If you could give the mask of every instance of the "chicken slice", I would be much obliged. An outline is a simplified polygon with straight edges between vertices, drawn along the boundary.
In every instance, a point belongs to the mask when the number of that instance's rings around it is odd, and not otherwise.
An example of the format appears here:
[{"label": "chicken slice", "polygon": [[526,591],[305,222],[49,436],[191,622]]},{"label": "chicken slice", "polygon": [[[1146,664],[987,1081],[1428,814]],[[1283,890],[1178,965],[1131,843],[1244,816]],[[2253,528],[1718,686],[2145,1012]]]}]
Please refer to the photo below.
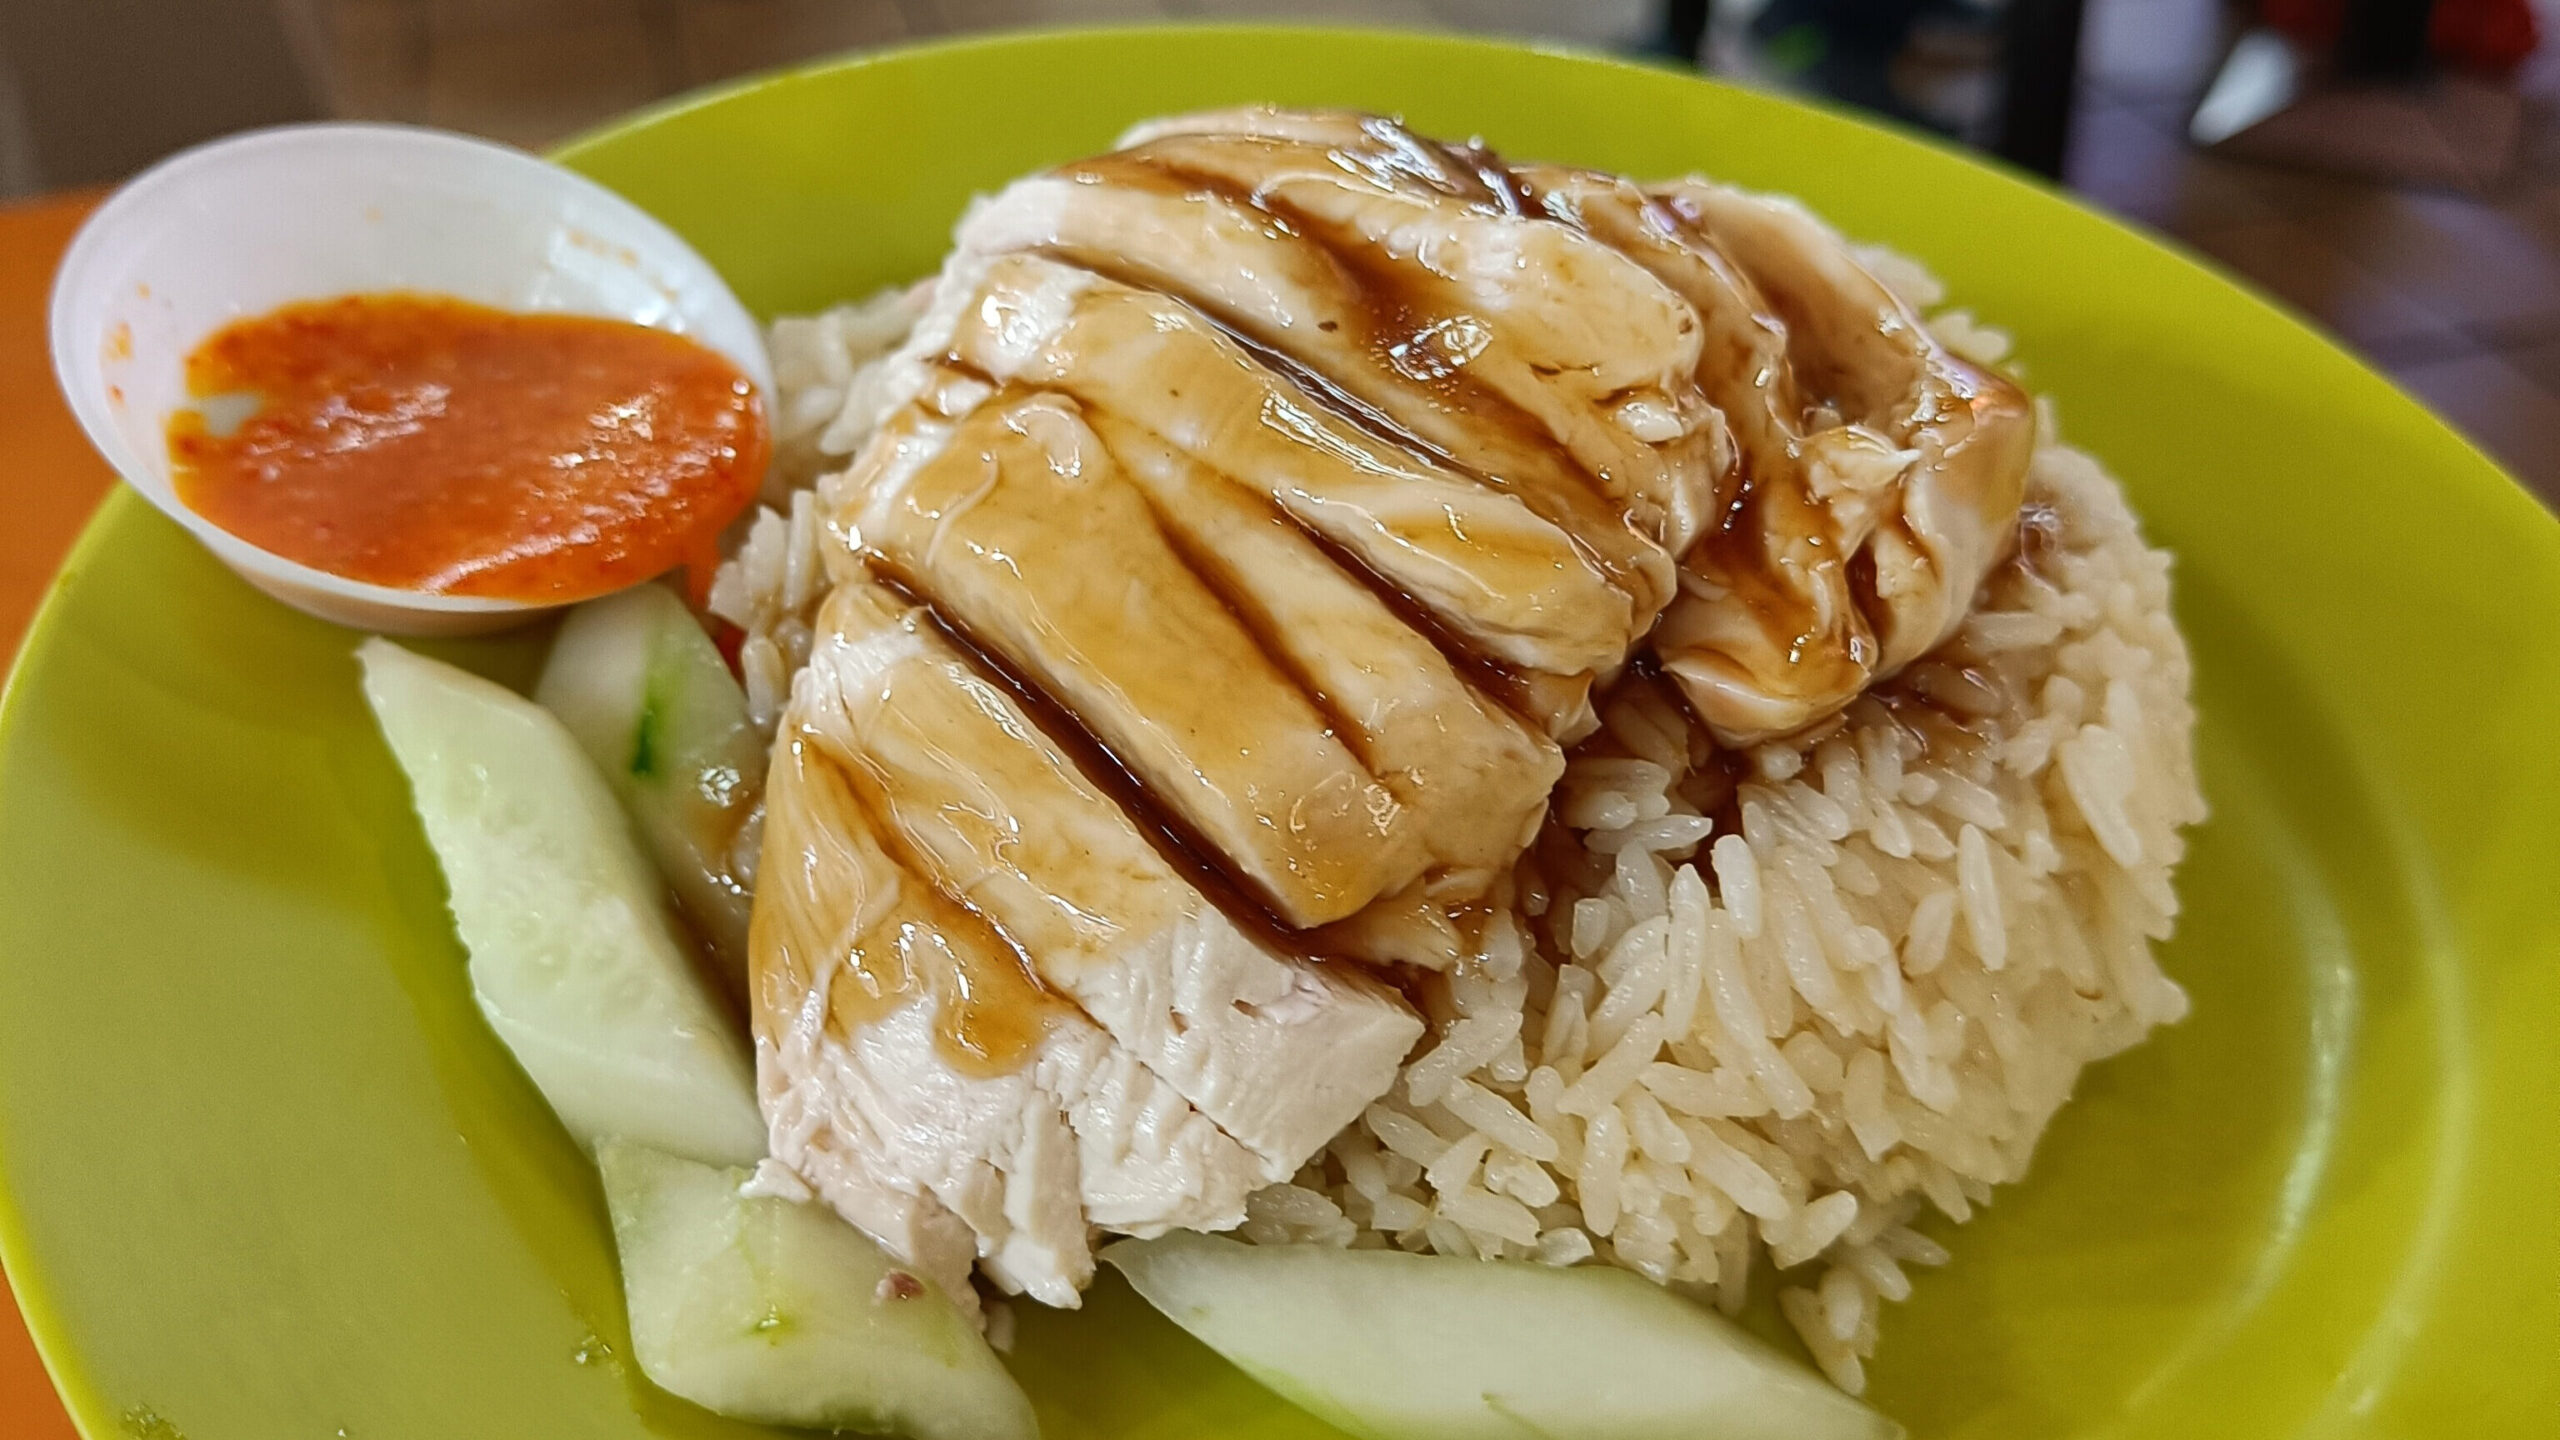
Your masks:
[{"label": "chicken slice", "polygon": [[1095,413],[1113,415],[1161,436],[1194,460],[1266,496],[1312,535],[1427,613],[1437,633],[1512,675],[1510,699],[1556,734],[1571,738],[1587,727],[1589,678],[1614,671],[1648,622],[1560,530],[1519,503],[1350,424],[1234,343],[1183,303],[1035,256],[1011,255],[954,267],[936,304],[910,341],[894,388],[948,415],[975,400],[932,359],[941,356],[995,380],[1057,389]]},{"label": "chicken slice", "polygon": [[973,1263],[1005,1290],[1072,1307],[1093,1272],[1088,1223],[1138,1233],[1232,1227],[1267,1167],[1080,1014],[1033,982],[1001,936],[912,867],[898,862],[854,775],[802,729],[780,742],[767,793],[767,855],[787,861],[768,866],[759,885],[752,942],[758,1081],[774,1156],[848,1219],[969,1306]]},{"label": "chicken slice", "polygon": [[1748,272],[1789,326],[1789,357],[1802,385],[1828,401],[1854,426],[1864,426],[1916,455],[1868,542],[1876,570],[1867,609],[1880,645],[1877,673],[1888,675],[1946,640],[1961,624],[1985,575],[2009,554],[2034,443],[2036,417],[2024,392],[2004,377],[1966,362],[1937,343],[1919,318],[1860,264],[1842,238],[1797,204],[1698,182],[1660,187],[1667,205],[1709,235]]},{"label": "chicken slice", "polygon": [[1155,118],[1135,125],[1117,140],[1114,150],[1127,150],[1172,137],[1240,136],[1326,147],[1382,188],[1410,188],[1417,185],[1487,208],[1513,214],[1530,213],[1527,199],[1509,166],[1477,143],[1457,145],[1422,137],[1391,117],[1355,111],[1294,109],[1257,105]]},{"label": "chicken slice", "polygon": [[1471,900],[1487,892],[1534,835],[1564,761],[1558,745],[1473,688],[1447,657],[1365,585],[1344,571],[1267,500],[1207,469],[1151,432],[1107,417],[1091,418],[1097,434],[1143,492],[1167,538],[1241,617],[1336,725],[1343,740],[1404,808],[1433,862],[1431,889]]},{"label": "chicken slice", "polygon": [[1072,715],[1235,880],[1288,925],[1303,928],[1342,918],[1421,877],[1431,861],[1411,816],[1341,740],[1338,726],[1276,661],[1262,639],[1166,540],[1145,499],[1065,400],[1007,390],[953,422],[914,409],[891,416],[855,468],[860,488],[849,526],[890,574],[976,644]]},{"label": "chicken slice", "polygon": [[[789,715],[801,749],[822,754],[849,780],[840,815],[905,853],[914,885],[956,910],[943,923],[985,928],[1052,993],[1243,1148],[1257,1183],[1285,1178],[1385,1088],[1422,1027],[1405,1003],[1355,970],[1290,958],[1218,908],[1007,694],[916,611],[859,578],[832,594]],[[1096,1222],[1138,1231],[1173,1221],[1120,1208],[1095,1213]]]},{"label": "chicken slice", "polygon": [[1409,296],[1382,303],[1371,284],[1329,249],[1241,197],[1123,157],[1106,157],[1017,182],[970,212],[956,238],[964,254],[1038,251],[1140,288],[1180,298],[1297,369],[1330,406],[1511,496],[1574,537],[1649,623],[1675,588],[1670,553],[1584,476],[1541,425],[1473,384],[1462,356],[1492,333],[1480,316],[1448,310],[1422,315]]},{"label": "chicken slice", "polygon": [[1728,423],[1734,499],[1719,524],[1682,557],[1684,595],[1668,609],[1651,645],[1719,740],[1736,746],[1803,729],[1951,635],[2012,536],[2033,440],[2033,413],[2016,387],[1943,351],[1918,319],[1858,264],[1845,242],[1795,206],[1693,181],[1646,191],[1618,177],[1556,167],[1526,167],[1519,173],[1543,207],[1639,262],[1695,308],[1703,323],[1700,387]]},{"label": "chicken slice", "polygon": [[[1668,206],[1625,177],[1564,166],[1521,166],[1517,174],[1543,212],[1583,230],[1645,268],[1692,307],[1701,322],[1697,383],[1725,424],[1728,450],[1714,462],[1753,471],[1782,467],[1805,418],[1787,356],[1788,330],[1750,279],[1722,251],[1691,228]],[[1729,495],[1739,486],[1729,481],[1719,489]]]},{"label": "chicken slice", "polygon": [[1741,744],[1803,727],[1855,696],[1873,674],[1876,651],[1869,626],[1859,611],[1846,558],[1873,525],[1872,514],[1831,515],[1807,470],[1826,453],[1875,456],[1857,475],[1868,493],[1893,484],[1902,457],[1864,433],[1837,429],[1808,446],[1806,417],[1787,354],[1788,330],[1747,274],[1664,203],[1620,177],[1553,167],[1530,167],[1521,172],[1544,206],[1633,258],[1683,296],[1702,318],[1700,386],[1725,420],[1732,503],[1716,530],[1682,558],[1687,593],[1670,607],[1651,642],[1702,717],[1726,743]]},{"label": "chicken slice", "polygon": [[1480,429],[1503,424],[1515,413],[1533,439],[1561,450],[1602,495],[1676,550],[1705,523],[1715,502],[1699,457],[1708,441],[1708,414],[1691,383],[1699,357],[1695,315],[1645,270],[1571,227],[1461,198],[1412,180],[1377,151],[1239,135],[1170,135],[1081,167],[1134,178],[1152,169],[1252,204],[1327,250],[1361,282],[1361,311],[1394,372],[1413,386],[1442,388]]}]

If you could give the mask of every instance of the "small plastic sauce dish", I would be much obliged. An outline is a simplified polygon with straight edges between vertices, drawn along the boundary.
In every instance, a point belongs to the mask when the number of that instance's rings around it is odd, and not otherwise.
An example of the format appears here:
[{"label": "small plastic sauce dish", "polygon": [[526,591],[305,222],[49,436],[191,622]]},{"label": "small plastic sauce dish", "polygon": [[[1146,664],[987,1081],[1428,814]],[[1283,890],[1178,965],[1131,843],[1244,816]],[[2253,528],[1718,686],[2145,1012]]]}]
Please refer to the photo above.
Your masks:
[{"label": "small plastic sauce dish", "polygon": [[126,481],[253,585],[287,604],[341,625],[413,636],[488,632],[535,617],[554,603],[406,590],[348,579],[256,547],[188,508],[174,487],[167,429],[171,414],[189,405],[186,358],[201,341],[230,322],[300,301],[387,291],[421,292],[511,311],[554,312],[621,320],[681,334],[725,357],[772,403],[772,374],[757,324],[708,263],[664,225],[601,185],[528,154],[496,143],[417,127],[326,123],[249,132],[182,153],[135,177],[89,218],[65,257],[53,291],[50,339],[59,383],[88,436]]}]

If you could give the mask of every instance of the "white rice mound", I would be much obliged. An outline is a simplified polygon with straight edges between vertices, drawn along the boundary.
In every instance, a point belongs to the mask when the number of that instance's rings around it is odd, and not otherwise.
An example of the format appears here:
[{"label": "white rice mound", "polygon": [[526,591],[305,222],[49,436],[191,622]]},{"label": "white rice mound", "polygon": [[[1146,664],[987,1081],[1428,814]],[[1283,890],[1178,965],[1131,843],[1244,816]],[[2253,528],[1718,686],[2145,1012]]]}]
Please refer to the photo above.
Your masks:
[{"label": "white rice mound", "polygon": [[[2116,485],[2090,456],[2061,444],[2048,409],[2030,474],[2020,558],[1991,577],[1958,637],[1812,734],[1721,754],[1666,690],[1639,677],[1606,699],[1603,734],[1577,754],[1477,962],[1434,984],[1429,1034],[1396,1086],[1295,1179],[1252,1197],[1244,1238],[1624,1266],[1737,1311],[1763,1261],[1779,1273],[1777,1303],[1832,1381],[1855,1394],[1876,1344],[1880,1304],[1911,1292],[1906,1266],[1942,1264],[1947,1252],[1911,1227],[1925,1206],[1959,1222],[2026,1170],[2037,1139],[2088,1063],[2123,1050],[2188,1008],[2149,950],[2173,928],[2182,829],[2205,813],[2193,773],[2189,658],[2169,612],[2169,556],[2145,545]],[[891,348],[917,309],[912,290],[774,327],[782,478],[714,587],[712,609],[749,632],[742,656],[752,708],[769,726],[808,647],[808,616],[824,587],[812,484],[860,445],[866,365]],[[1987,363],[2001,358],[2003,337],[1951,312],[1930,322],[1950,348]],[[1909,262],[1871,250],[1865,260],[1919,309],[1936,305],[1938,286]]]}]

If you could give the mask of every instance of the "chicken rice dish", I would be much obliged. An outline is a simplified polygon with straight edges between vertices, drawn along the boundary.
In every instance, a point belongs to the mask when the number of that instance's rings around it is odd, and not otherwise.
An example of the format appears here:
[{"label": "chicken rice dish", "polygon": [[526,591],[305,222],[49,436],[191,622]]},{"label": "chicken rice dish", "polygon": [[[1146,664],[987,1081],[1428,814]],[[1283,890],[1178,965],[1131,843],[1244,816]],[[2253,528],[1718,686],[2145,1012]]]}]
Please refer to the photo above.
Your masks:
[{"label": "chicken rice dish", "polygon": [[1228,1231],[1246,1241],[1621,1268],[1733,1310],[1766,1285],[1832,1382],[1855,1393],[1886,1303],[1947,1252],[1916,1227],[1925,1210],[1959,1222],[2018,1177],[2082,1068],[2185,1012],[2149,948],[2172,930],[2181,827],[2198,820],[2187,655],[2168,610],[2168,557],[2145,544],[2116,486],[2004,366],[2005,347],[1908,260],[1850,243],[1795,203],[1694,178],[1657,182],[1503,157],[1358,114],[1248,108],[1141,124],[1112,152],[1023,178],[971,206],[937,275],[773,330],[776,466],[708,596],[732,636],[757,750],[695,875],[671,877],[701,934],[742,961],[768,1158],[751,1189],[816,1197],[987,1325],[1009,1297],[1074,1308],[1109,1237]]}]

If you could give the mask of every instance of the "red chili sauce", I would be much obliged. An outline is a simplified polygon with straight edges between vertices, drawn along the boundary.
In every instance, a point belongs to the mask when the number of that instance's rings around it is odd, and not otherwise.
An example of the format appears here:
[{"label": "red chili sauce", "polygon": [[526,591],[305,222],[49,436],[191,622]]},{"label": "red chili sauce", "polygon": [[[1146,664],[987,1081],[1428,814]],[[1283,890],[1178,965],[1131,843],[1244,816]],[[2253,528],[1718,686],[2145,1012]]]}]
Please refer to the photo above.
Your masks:
[{"label": "red chili sauce", "polygon": [[188,356],[187,383],[199,405],[176,412],[166,427],[179,499],[224,529],[265,550],[348,579],[403,589],[533,601],[567,601],[612,591],[713,555],[717,535],[757,492],[770,448],[762,405],[751,382],[725,357],[685,337],[633,324],[580,316],[508,312],[427,294],[379,293],[300,303],[228,324]]}]

